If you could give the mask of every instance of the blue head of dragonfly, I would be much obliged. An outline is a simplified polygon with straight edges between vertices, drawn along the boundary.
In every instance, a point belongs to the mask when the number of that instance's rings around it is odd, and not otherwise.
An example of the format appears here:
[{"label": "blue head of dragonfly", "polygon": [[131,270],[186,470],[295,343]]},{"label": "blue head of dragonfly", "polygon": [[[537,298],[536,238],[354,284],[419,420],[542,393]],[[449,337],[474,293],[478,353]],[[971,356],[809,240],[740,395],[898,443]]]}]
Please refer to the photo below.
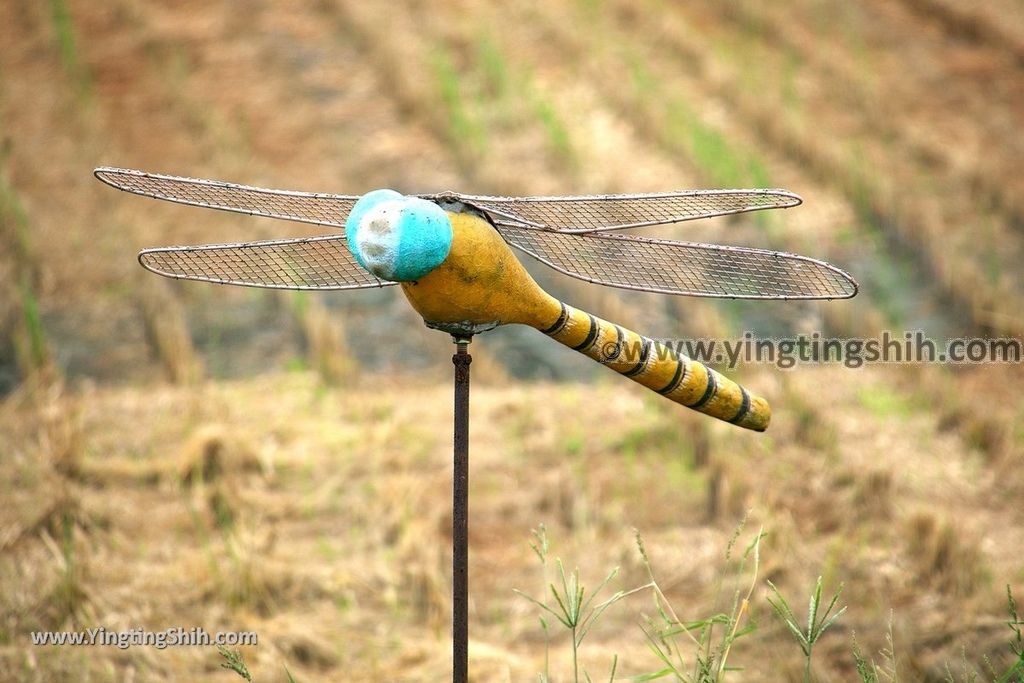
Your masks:
[{"label": "blue head of dragonfly", "polygon": [[348,246],[353,256],[360,265],[377,277],[388,281],[407,282],[418,280],[433,270],[445,260],[451,247],[453,231],[447,213],[436,204],[416,197],[408,197],[387,188],[364,194],[354,205],[346,221],[346,234]]}]

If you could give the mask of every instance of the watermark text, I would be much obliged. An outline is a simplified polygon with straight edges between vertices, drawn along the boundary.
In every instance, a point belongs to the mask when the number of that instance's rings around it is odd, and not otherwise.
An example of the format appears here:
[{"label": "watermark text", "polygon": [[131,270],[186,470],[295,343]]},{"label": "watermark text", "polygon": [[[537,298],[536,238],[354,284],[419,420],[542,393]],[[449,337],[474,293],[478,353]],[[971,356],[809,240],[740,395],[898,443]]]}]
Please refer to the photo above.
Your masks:
[{"label": "watermark text", "polygon": [[34,631],[30,634],[32,645],[37,646],[48,646],[114,647],[122,649],[139,646],[155,648],[161,650],[170,647],[208,646],[221,645],[225,646],[258,645],[258,634],[250,631],[230,631],[210,633],[198,626],[188,629],[177,627],[153,631],[142,628],[135,628],[116,631],[99,626],[76,631]]},{"label": "watermark text", "polygon": [[[842,363],[846,368],[859,368],[865,365],[884,363],[909,364],[918,363],[960,364],[1022,363],[1024,342],[1016,338],[993,338],[965,337],[942,340],[932,339],[919,330],[896,333],[886,330],[876,337],[862,338],[827,337],[819,332],[780,338],[760,338],[748,331],[737,339],[720,339],[708,338],[677,340],[659,340],[646,351],[663,360],[679,354],[706,364],[724,365],[731,369],[740,364],[772,364],[781,369],[790,369],[802,364]],[[645,344],[641,342],[624,342],[608,341],[601,347],[604,358],[620,361],[637,361],[644,356]]]}]

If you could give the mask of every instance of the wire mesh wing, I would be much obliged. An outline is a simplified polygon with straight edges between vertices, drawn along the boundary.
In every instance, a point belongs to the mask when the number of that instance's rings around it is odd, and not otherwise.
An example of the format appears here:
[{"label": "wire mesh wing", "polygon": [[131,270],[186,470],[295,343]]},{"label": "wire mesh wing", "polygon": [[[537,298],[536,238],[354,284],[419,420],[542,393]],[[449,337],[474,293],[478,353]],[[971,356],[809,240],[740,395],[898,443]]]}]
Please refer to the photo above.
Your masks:
[{"label": "wire mesh wing", "polygon": [[[801,197],[784,190],[753,190],[697,190],[651,194],[544,197],[503,197],[464,195],[450,192],[418,195],[428,199],[451,199],[465,201],[501,219],[524,225],[566,232],[587,232],[639,227],[733,214],[772,208],[788,208],[802,203]],[[353,196],[268,189],[218,181],[158,174],[129,169],[102,167],[93,171],[98,179],[118,189],[144,196],[201,207],[343,228],[348,214],[358,197]]]},{"label": "wire mesh wing", "polygon": [[343,236],[315,237],[227,244],[154,248],[141,251],[138,256],[141,265],[152,272],[172,278],[265,288],[308,290],[338,290],[383,287],[394,283],[377,279],[357,264],[350,254]]},{"label": "wire mesh wing", "polygon": [[845,272],[829,264],[798,255],[760,249],[653,239],[615,233],[577,235],[501,223],[499,229],[509,243],[555,269],[566,274],[589,282],[635,290],[691,296],[754,299],[831,299],[853,297],[857,291],[857,283]]},{"label": "wire mesh wing", "polygon": [[211,180],[156,174],[127,169],[100,167],[93,172],[100,181],[118,189],[140,195],[188,205],[343,228],[348,214],[358,197],[354,196],[267,189]]},{"label": "wire mesh wing", "polygon": [[[782,190],[697,190],[658,194],[515,198],[442,194],[421,197],[463,200],[491,214],[510,243],[561,272],[592,282],[631,289],[688,295],[747,298],[843,298],[855,295],[857,286],[850,276],[831,265],[805,257],[757,249],[649,239],[617,234],[574,234],[654,225],[770,208],[787,208],[802,203],[799,196]],[[173,278],[283,289],[348,289],[389,285],[359,268],[347,250],[343,235],[233,244],[147,249],[139,254],[140,263],[149,270]],[[96,178],[118,189],[145,196],[196,206],[342,228],[357,196],[275,190],[209,180],[149,173],[136,170],[102,167],[95,170]]]},{"label": "wire mesh wing", "polygon": [[509,197],[459,196],[462,200],[490,213],[500,220],[569,233],[580,233],[640,227],[699,219],[773,208],[787,208],[799,205],[803,201],[799,196],[784,190],[747,189],[743,190],[697,190],[650,194],[549,197]]}]

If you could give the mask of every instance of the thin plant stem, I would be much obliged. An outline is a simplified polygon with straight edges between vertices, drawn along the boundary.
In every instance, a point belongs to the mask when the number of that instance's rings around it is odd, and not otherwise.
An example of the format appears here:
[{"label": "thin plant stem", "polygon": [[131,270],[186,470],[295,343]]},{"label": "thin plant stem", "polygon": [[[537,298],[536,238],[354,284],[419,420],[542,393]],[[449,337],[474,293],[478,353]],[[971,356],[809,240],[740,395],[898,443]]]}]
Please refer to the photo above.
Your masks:
[{"label": "thin plant stem", "polygon": [[579,683],[578,668],[578,645],[576,633],[578,628],[574,625],[571,630],[573,649],[572,647],[573,655],[573,661],[574,683]]}]

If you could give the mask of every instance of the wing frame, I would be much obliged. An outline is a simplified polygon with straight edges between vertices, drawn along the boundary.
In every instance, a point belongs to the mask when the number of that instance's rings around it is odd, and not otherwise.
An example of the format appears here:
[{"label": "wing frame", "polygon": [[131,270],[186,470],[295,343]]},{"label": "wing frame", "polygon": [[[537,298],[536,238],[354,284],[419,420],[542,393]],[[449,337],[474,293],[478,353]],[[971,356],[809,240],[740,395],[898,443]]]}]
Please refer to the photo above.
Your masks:
[{"label": "wing frame", "polygon": [[[654,193],[516,197],[462,194],[454,192],[422,193],[414,196],[437,202],[459,201],[489,214],[496,220],[510,221],[527,227],[570,233],[583,233],[630,229],[779,208],[791,208],[802,204],[801,196],[783,189],[697,189]],[[223,181],[171,175],[102,165],[92,171],[97,179],[116,189],[141,196],[197,207],[344,229],[346,216],[359,196],[265,188]],[[645,220],[606,220],[585,224],[603,210],[628,203],[641,204],[660,201],[711,201],[710,206],[703,210],[693,208]],[[543,211],[559,213],[584,224],[574,227],[555,220],[533,220],[523,212],[539,208]],[[776,199],[775,203],[739,202],[727,203],[725,199],[742,197]],[[572,213],[572,206],[592,205],[598,208]]]},{"label": "wing frame", "polygon": [[[525,227],[574,234],[581,234],[648,227],[778,208],[787,209],[802,205],[803,198],[787,189],[700,189],[650,193],[552,196],[504,197],[446,193],[442,195],[420,195],[427,199],[438,196],[451,196],[480,210],[489,213],[497,221],[518,223]],[[754,204],[736,207],[711,208],[705,211],[694,211],[645,220],[610,222],[589,227],[569,227],[531,219],[515,212],[514,207],[548,204],[553,207],[585,203],[604,205],[629,202],[638,203],[660,200],[689,200],[738,197],[743,195],[754,197],[777,198],[779,203],[758,205]]]},{"label": "wing frame", "polygon": [[[273,189],[215,180],[163,174],[125,168],[102,166],[94,169],[93,174],[100,181],[116,189],[141,196],[184,205],[261,217],[271,218],[344,229],[348,212],[357,200],[358,196]],[[175,184],[214,191],[239,193],[252,197],[287,199],[301,203],[308,202],[311,208],[314,202],[336,202],[349,205],[339,221],[323,217],[315,218],[292,213],[256,210],[240,205],[218,204],[212,201],[203,201],[145,189],[140,186],[139,182],[168,187]],[[118,182],[121,178],[130,180]]]},{"label": "wing frame", "polygon": [[[782,189],[757,189],[743,190],[709,189],[637,194],[512,197],[465,195],[453,192],[415,195],[439,203],[460,202],[487,215],[509,243],[555,270],[584,281],[631,290],[715,298],[770,299],[833,299],[854,297],[860,286],[848,273],[824,261],[791,253],[746,247],[649,238],[614,231],[645,227],[775,208],[790,208],[802,203],[800,196]],[[544,256],[507,232],[518,230],[589,239],[624,240],[626,244],[702,250],[719,254],[727,252],[800,261],[831,273],[834,282],[843,286],[837,294],[793,295],[690,291],[661,287],[652,282],[633,284],[594,277]],[[103,166],[93,170],[97,179],[117,189],[134,194],[192,206],[343,229],[357,196],[272,189],[214,180],[151,173],[137,170]],[[335,284],[267,283],[254,276],[248,280],[162,270],[146,263],[147,256],[170,252],[198,253],[221,250],[255,250],[315,244],[329,240],[344,244],[344,234],[313,237],[143,249],[137,256],[143,268],[170,278],[273,289],[314,290],[337,290],[385,287],[394,284],[357,273],[346,248],[340,250],[344,255],[332,275],[342,282]],[[686,212],[666,213],[664,207],[655,212],[655,218],[639,220],[646,202],[723,198],[724,203]],[[577,223],[560,223],[558,212],[546,223],[516,212],[516,207],[569,207],[565,215]],[[778,204],[731,203],[725,200],[740,197],[776,199]],[[607,219],[632,215],[633,219]]]},{"label": "wing frame", "polygon": [[832,295],[793,295],[697,292],[687,292],[660,286],[653,283],[644,285],[606,280],[575,270],[537,252],[528,245],[520,242],[508,229],[538,232],[526,226],[496,222],[495,226],[507,243],[556,271],[573,278],[596,284],[628,290],[680,296],[721,299],[766,300],[837,300],[853,298],[858,294],[860,285],[849,273],[826,261],[788,252],[751,247],[682,241],[617,233],[571,233],[544,231],[564,238],[608,240],[634,245],[646,245],[672,249],[677,248],[694,249],[721,254],[740,254],[799,262],[815,268],[821,268],[849,286],[848,290]]},{"label": "wing frame", "polygon": [[[246,242],[154,247],[141,250],[137,257],[140,264],[144,269],[170,279],[232,285],[264,289],[307,291],[339,291],[361,289],[372,289],[393,286],[399,283],[378,279],[359,267],[349,253],[343,235],[324,235],[318,236],[295,238],[251,241]],[[326,285],[279,284],[197,274],[184,274],[162,269],[147,262],[147,257],[164,254],[189,254],[213,252],[225,252],[233,250],[252,250],[261,251],[268,247],[303,247],[308,245],[321,244],[326,242],[337,243],[343,260],[351,262],[352,270],[359,275],[363,282],[354,281],[350,284]],[[342,274],[335,269],[332,273],[337,276]]]}]

